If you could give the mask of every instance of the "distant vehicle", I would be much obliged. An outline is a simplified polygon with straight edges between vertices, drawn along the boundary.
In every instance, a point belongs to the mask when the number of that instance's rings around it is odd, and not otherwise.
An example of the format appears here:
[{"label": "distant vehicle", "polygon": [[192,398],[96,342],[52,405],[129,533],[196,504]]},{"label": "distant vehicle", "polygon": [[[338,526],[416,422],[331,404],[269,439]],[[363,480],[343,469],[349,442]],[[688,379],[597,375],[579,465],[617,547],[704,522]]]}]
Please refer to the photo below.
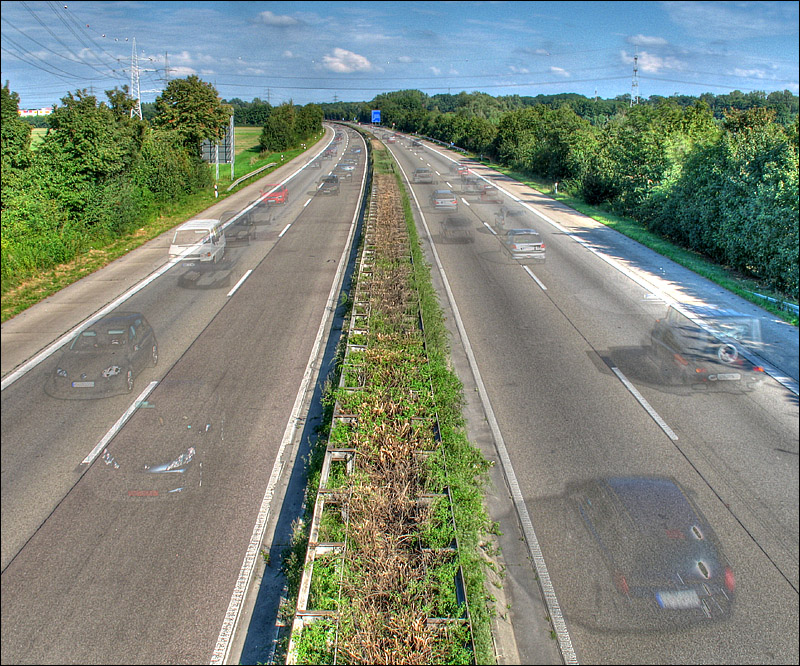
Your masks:
[{"label": "distant vehicle", "polygon": [[158,346],[154,332],[143,315],[136,312],[118,312],[102,318],[78,334],[59,358],[56,369],[47,381],[46,392],[54,397],[63,398],[95,398],[119,394],[130,393],[133,389],[135,379],[145,367],[154,366],[158,363]]},{"label": "distant vehicle", "polygon": [[477,195],[482,193],[484,189],[484,181],[475,176],[469,175],[467,176],[463,176],[461,182],[461,190],[464,195]]},{"label": "distant vehicle", "polygon": [[690,385],[696,389],[751,390],[762,384],[766,378],[764,368],[754,364],[744,357],[744,346],[757,347],[762,344],[760,322],[757,318],[733,311],[702,307],[689,308],[706,324],[705,329],[671,306],[665,318],[658,320],[651,332],[651,350],[666,382]]},{"label": "distant vehicle", "polygon": [[458,200],[451,190],[445,189],[440,189],[433,192],[431,196],[431,203],[434,209],[438,211],[441,210],[445,211],[452,210],[456,210],[458,207]]},{"label": "distant vehicle", "polygon": [[340,190],[339,177],[334,174],[330,174],[323,177],[320,181],[317,193],[323,195],[338,195]]},{"label": "distant vehicle", "polygon": [[453,165],[452,168],[453,172],[460,176],[465,176],[470,173],[469,166],[462,162],[460,162]]},{"label": "distant vehicle", "polygon": [[673,479],[662,477],[614,477],[594,480],[582,486],[573,497],[591,539],[606,565],[608,574],[604,581],[595,577],[597,612],[602,617],[614,617],[633,628],[646,624],[655,629],[663,628],[665,622],[692,623],[725,618],[731,614],[736,584],[734,574],[711,526],[698,509]]},{"label": "distant vehicle", "polygon": [[352,148],[351,147],[350,153],[353,154],[359,154],[363,151],[362,150],[360,147],[356,146]]},{"label": "distant vehicle", "polygon": [[[256,238],[256,227],[252,217],[249,211],[240,215],[232,223],[225,227],[225,242],[228,247],[233,247],[237,245],[250,245],[250,241]],[[238,211],[229,211],[221,216],[226,222],[240,213]]]},{"label": "distant vehicle", "polygon": [[337,155],[337,151],[335,147],[328,147],[322,154],[322,159],[331,159]]},{"label": "distant vehicle", "polygon": [[528,224],[526,217],[526,211],[522,208],[517,206],[511,207],[503,205],[495,214],[495,225],[501,229],[520,228],[525,228]]},{"label": "distant vehicle", "polygon": [[337,176],[341,179],[349,180],[352,179],[355,167],[351,165],[345,164],[339,164],[334,167],[334,171]]},{"label": "distant vehicle", "polygon": [[485,203],[502,203],[503,199],[502,195],[499,189],[492,185],[485,183],[480,193],[480,200]]},{"label": "distant vehicle", "polygon": [[433,171],[429,168],[425,167],[421,167],[414,170],[412,177],[412,183],[431,184],[434,182],[434,175]]},{"label": "distant vehicle", "polygon": [[288,203],[289,198],[287,185],[283,184],[268,184],[261,190],[267,192],[263,199],[266,204],[271,205],[282,205]]},{"label": "distant vehicle", "polygon": [[411,141],[411,148],[415,148],[414,149],[423,147],[423,144],[418,140],[415,139]]},{"label": "distant vehicle", "polygon": [[169,259],[179,259],[185,266],[217,264],[224,256],[226,245],[226,239],[222,229],[222,222],[218,219],[195,219],[184,223],[177,228],[173,236],[169,251]]},{"label": "distant vehicle", "polygon": [[460,242],[465,243],[473,241],[472,236],[471,225],[468,219],[464,216],[458,215],[450,216],[443,219],[441,225],[443,238],[449,242]]},{"label": "distant vehicle", "polygon": [[397,139],[395,136],[390,136],[386,139],[387,143],[393,144],[396,143]]},{"label": "distant vehicle", "polygon": [[312,160],[309,164],[309,168],[316,169],[320,169],[322,165],[321,164],[320,158],[319,158]]},{"label": "distant vehicle", "polygon": [[502,237],[503,243],[513,258],[518,259],[532,259],[538,261],[544,261],[546,257],[546,247],[538,232],[532,229],[525,228],[523,229],[509,229]]}]

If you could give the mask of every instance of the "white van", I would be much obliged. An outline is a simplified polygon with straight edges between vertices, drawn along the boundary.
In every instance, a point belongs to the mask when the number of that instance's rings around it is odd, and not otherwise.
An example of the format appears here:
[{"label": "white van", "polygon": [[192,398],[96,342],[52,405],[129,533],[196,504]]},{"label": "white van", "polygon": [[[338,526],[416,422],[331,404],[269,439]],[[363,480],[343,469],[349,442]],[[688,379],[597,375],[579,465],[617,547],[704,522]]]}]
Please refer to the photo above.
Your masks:
[{"label": "white van", "polygon": [[221,221],[217,219],[195,219],[180,225],[175,231],[169,251],[169,259],[177,259],[192,264],[196,262],[203,264],[215,264],[222,260],[226,245],[226,240]]}]

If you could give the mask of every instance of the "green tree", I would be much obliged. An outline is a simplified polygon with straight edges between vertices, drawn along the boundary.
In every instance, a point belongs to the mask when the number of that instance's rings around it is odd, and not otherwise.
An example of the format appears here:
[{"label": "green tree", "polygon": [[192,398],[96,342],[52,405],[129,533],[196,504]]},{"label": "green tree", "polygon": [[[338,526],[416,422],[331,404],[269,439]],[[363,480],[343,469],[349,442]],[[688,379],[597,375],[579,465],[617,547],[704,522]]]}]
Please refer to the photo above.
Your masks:
[{"label": "green tree", "polygon": [[296,114],[294,105],[290,103],[285,103],[273,109],[262,130],[259,141],[261,150],[274,152],[287,150],[296,142],[296,132],[295,128]]},{"label": "green tree", "polygon": [[174,79],[169,82],[161,95],[155,99],[156,113],[153,119],[153,126],[175,131],[179,135],[184,146],[199,157],[201,153],[201,145],[204,140],[216,141],[223,137],[233,111],[231,107],[221,102],[213,85],[203,81],[194,74],[184,79]]},{"label": "green tree", "polygon": [[20,119],[18,112],[19,104],[19,94],[9,91],[8,82],[1,90],[0,117],[0,151],[2,166],[2,186],[0,194],[3,209],[5,209],[5,194],[21,184],[18,180],[28,163],[30,157],[31,125]]}]

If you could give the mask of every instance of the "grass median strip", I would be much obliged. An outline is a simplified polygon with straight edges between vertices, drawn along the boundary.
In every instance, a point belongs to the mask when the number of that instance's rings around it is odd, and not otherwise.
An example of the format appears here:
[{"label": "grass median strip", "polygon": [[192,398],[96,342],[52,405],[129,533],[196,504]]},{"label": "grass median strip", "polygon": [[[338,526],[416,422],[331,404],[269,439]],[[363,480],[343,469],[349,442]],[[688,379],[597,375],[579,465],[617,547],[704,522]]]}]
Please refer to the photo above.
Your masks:
[{"label": "grass median strip", "polygon": [[308,497],[317,497],[313,512],[308,508],[304,525],[298,524],[294,546],[285,562],[292,597],[297,599],[287,660],[292,663],[494,663],[480,540],[491,528],[482,503],[488,463],[466,438],[461,415],[463,397],[461,384],[448,367],[448,342],[442,314],[419,248],[408,200],[384,153],[376,163],[372,203],[362,243],[361,263],[351,305],[350,334],[340,356],[338,387],[330,391],[327,448],[312,459]]}]

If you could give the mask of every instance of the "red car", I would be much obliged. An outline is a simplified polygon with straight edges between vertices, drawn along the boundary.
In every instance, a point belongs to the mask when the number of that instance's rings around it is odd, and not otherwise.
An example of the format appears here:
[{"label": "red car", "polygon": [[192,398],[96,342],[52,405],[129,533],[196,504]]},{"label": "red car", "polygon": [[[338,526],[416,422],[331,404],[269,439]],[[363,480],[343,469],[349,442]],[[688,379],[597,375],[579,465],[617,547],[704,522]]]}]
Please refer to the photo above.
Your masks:
[{"label": "red car", "polygon": [[265,187],[267,194],[263,196],[263,200],[268,204],[286,204],[288,201],[288,188],[284,185],[272,184]]}]

